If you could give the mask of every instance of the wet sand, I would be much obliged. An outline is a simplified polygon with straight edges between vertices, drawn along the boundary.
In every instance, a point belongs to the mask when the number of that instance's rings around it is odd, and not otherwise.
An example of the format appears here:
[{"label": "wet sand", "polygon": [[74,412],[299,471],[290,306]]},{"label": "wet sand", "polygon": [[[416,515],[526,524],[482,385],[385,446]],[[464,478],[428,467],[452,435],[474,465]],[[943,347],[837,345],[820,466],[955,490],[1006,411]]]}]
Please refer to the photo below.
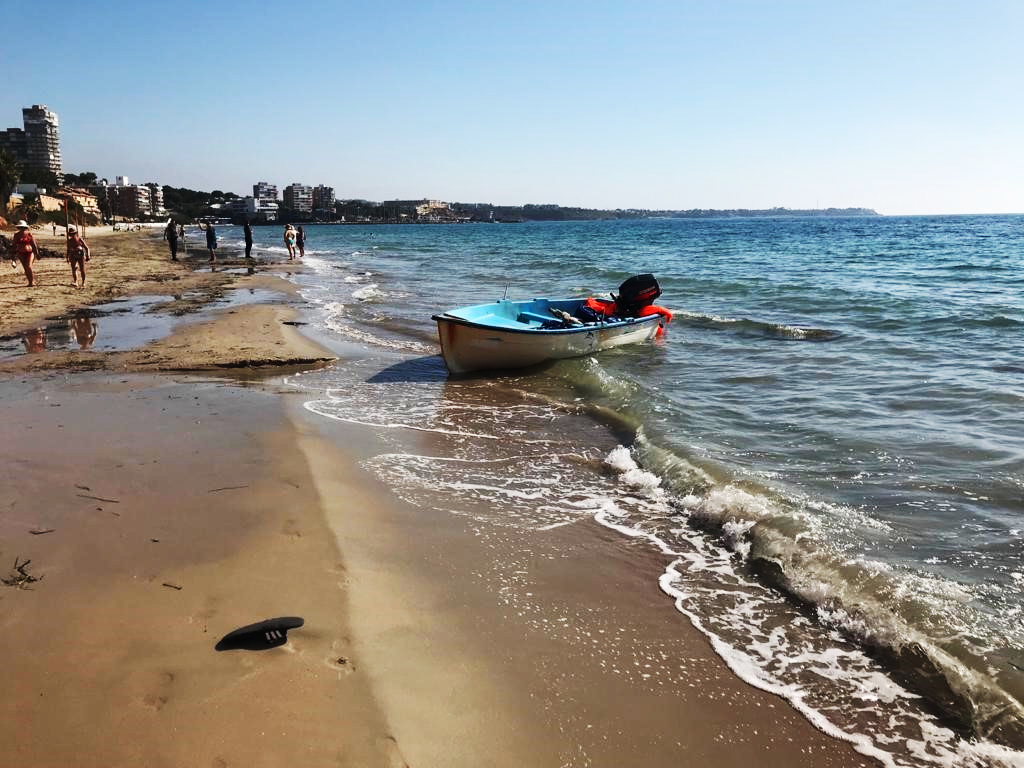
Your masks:
[{"label": "wet sand", "polygon": [[[23,589],[0,587],[0,654],[8,660],[6,688],[0,699],[0,750],[11,764],[135,766],[558,766],[683,765],[854,766],[871,764],[848,747],[817,732],[781,700],[742,684],[642,573],[662,565],[595,524],[571,526],[535,542],[525,533],[485,547],[465,518],[439,518],[399,502],[357,462],[381,449],[374,434],[357,426],[316,421],[278,378],[253,380],[253,374],[318,363],[332,355],[295,333],[293,298],[282,285],[277,302],[197,311],[172,336],[140,350],[50,352],[12,357],[0,364],[0,452],[8,477],[0,522],[0,576],[7,577],[16,557],[40,580]],[[306,619],[281,648],[217,652],[214,645],[229,631],[262,619],[296,615]],[[514,554],[535,579],[540,614],[504,603],[488,573]],[[1,331],[8,334],[69,310],[81,293],[3,316]],[[224,278],[169,270],[154,243],[137,237],[131,247],[160,272],[210,286]],[[140,267],[135,283],[113,282],[97,290],[151,291],[154,276]],[[275,278],[256,276],[263,290],[274,290]],[[615,640],[592,645],[602,630]]]}]

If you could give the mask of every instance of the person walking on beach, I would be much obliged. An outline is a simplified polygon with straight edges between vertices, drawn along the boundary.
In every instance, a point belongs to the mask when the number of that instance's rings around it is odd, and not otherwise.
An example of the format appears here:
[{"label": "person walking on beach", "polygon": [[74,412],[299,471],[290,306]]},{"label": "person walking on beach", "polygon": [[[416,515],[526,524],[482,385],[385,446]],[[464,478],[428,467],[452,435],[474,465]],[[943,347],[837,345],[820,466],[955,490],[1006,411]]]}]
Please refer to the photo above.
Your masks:
[{"label": "person walking on beach", "polygon": [[167,241],[169,246],[172,261],[177,261],[178,235],[178,229],[171,218],[168,223],[164,233],[164,237]]},{"label": "person walking on beach", "polygon": [[208,248],[210,255],[208,262],[216,262],[216,254],[217,242],[215,229],[212,224],[200,225],[205,228],[207,249]]},{"label": "person walking on beach", "polygon": [[288,224],[285,228],[284,233],[284,242],[288,251],[289,256],[289,260],[295,260],[296,232],[292,225]]},{"label": "person walking on beach", "polygon": [[304,248],[306,239],[304,229],[302,225],[297,226],[296,238],[296,242],[299,257],[304,257]]},{"label": "person walking on beach", "polygon": [[30,231],[26,221],[21,220],[16,223],[16,232],[12,238],[12,255],[19,260],[25,272],[29,287],[34,286],[33,262],[40,257],[39,249]]},{"label": "person walking on beach", "polygon": [[244,223],[243,230],[245,245],[245,258],[250,260],[253,244],[253,236],[251,226],[249,221],[247,218]]},{"label": "person walking on beach", "polygon": [[67,259],[71,266],[73,281],[73,285],[79,288],[77,273],[80,269],[81,275],[81,288],[85,285],[86,272],[85,263],[89,256],[90,251],[89,247],[79,233],[76,226],[70,225],[67,229]]}]

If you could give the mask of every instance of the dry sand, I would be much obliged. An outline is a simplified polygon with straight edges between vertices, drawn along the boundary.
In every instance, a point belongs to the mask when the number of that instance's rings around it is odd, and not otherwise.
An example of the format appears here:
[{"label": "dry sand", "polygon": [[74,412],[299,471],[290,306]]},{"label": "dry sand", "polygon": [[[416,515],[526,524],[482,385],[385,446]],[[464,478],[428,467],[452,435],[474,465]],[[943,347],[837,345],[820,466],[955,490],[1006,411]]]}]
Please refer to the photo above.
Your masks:
[{"label": "dry sand", "polygon": [[[781,700],[740,683],[648,578],[663,564],[598,526],[573,526],[539,540],[507,540],[535,577],[546,615],[525,617],[500,601],[486,575],[498,553],[482,545],[464,518],[437,518],[396,500],[357,464],[380,449],[373,434],[352,425],[322,424],[304,410],[300,396],[270,380],[258,386],[235,377],[247,369],[280,371],[282,365],[315,364],[331,355],[293,332],[289,293],[272,278],[197,274],[171,264],[151,238],[115,235],[94,243],[95,280],[84,293],[45,279],[28,302],[18,298],[23,291],[0,282],[0,332],[11,335],[80,304],[180,282],[209,297],[229,289],[229,281],[281,291],[277,303],[209,312],[182,297],[183,324],[169,337],[137,351],[41,352],[0,362],[0,456],[7,470],[0,522],[0,576],[8,576],[16,558],[32,560],[25,572],[43,578],[24,589],[0,586],[0,654],[6,661],[6,686],[0,697],[0,751],[6,763],[29,766],[723,766],[859,766],[869,761],[816,731]],[[306,619],[281,648],[217,652],[214,645],[226,632],[261,619],[294,614]],[[656,682],[609,670],[653,660],[653,649],[668,653],[672,672]],[[578,638],[598,625],[618,632],[602,657],[582,651]],[[575,633],[538,631],[566,620]]]}]

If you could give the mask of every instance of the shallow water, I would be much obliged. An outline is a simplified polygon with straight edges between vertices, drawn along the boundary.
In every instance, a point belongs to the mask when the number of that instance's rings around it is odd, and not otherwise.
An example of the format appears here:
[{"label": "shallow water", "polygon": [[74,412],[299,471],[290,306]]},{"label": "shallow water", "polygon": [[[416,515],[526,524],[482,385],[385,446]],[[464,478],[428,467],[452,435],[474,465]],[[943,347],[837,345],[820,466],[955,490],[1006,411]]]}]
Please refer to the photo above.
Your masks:
[{"label": "shallow water", "polygon": [[[436,514],[474,514],[481,529],[511,526],[541,531],[589,517],[664,554],[671,564],[656,584],[745,680],[784,696],[817,726],[856,743],[861,751],[891,765],[1020,765],[1024,760],[1024,560],[1024,362],[1024,216],[827,219],[793,218],[448,226],[308,227],[307,271],[291,276],[315,307],[318,328],[354,351],[343,364],[292,379],[308,393],[307,409],[328,418],[375,425],[395,449],[366,463],[401,496]],[[655,272],[676,320],[658,341],[512,375],[449,379],[439,358],[432,312],[503,297],[605,295],[632,273]],[[257,228],[257,254],[284,255],[278,228]],[[218,233],[229,242],[241,233],[228,227]],[[432,436],[426,452],[416,434]]]},{"label": "shallow water", "polygon": [[0,338],[0,358],[45,351],[83,350],[114,351],[137,348],[169,335],[180,319],[169,315],[149,311],[171,297],[144,295],[99,304],[77,310],[65,315],[49,318],[38,328]]}]

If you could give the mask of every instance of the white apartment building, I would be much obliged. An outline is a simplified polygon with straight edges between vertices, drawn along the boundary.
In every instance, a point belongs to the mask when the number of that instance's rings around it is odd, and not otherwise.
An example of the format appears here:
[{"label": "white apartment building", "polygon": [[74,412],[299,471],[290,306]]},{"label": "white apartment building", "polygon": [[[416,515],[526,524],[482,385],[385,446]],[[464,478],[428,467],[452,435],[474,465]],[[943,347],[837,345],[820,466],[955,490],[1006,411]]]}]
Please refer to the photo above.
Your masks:
[{"label": "white apartment building", "polygon": [[313,192],[312,187],[306,186],[296,182],[285,188],[283,192],[283,206],[296,212],[305,213],[311,213],[313,209]]},{"label": "white apartment building", "polygon": [[271,202],[276,204],[278,199],[278,191],[276,185],[261,181],[253,185],[253,197],[258,203]]},{"label": "white apartment building", "polygon": [[163,199],[162,185],[154,182],[148,182],[143,185],[150,190],[150,214],[156,217],[161,217],[166,214]]}]

